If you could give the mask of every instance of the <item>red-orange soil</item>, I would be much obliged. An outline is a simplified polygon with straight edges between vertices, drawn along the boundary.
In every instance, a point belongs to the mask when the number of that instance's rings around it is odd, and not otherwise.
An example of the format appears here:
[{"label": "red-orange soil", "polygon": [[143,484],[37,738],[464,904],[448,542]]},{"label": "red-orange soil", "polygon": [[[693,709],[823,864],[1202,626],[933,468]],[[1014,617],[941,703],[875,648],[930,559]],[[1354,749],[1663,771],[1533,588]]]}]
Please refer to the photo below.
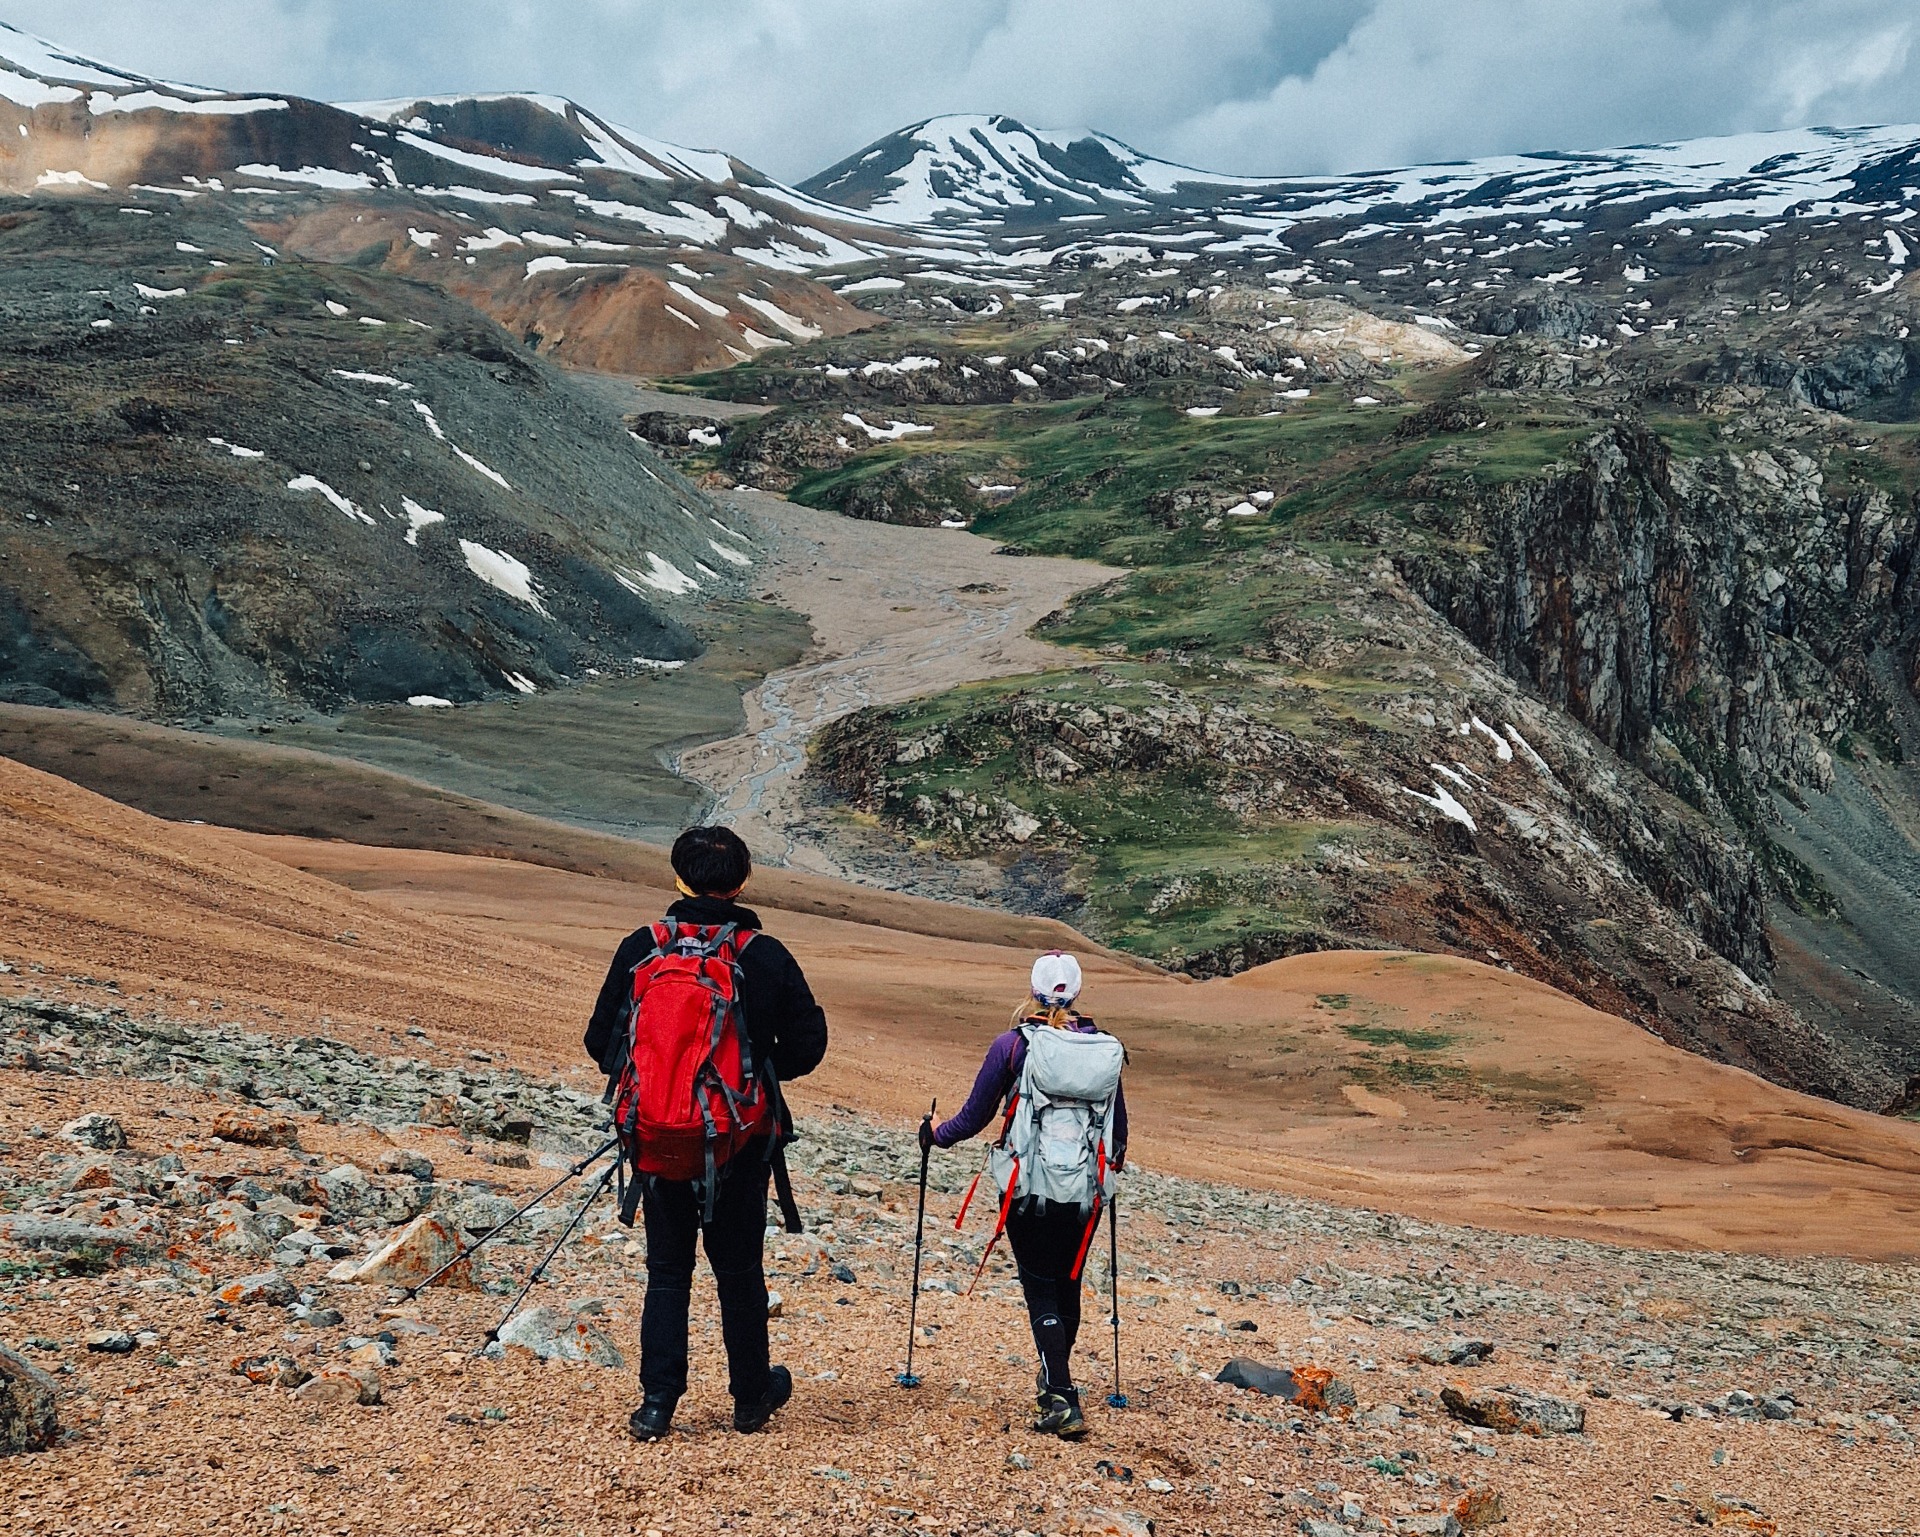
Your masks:
[{"label": "red-orange soil", "polygon": [[[1079,943],[1090,976],[1084,1006],[1129,1041],[1136,1158],[1146,1167],[1485,1227],[1678,1247],[1908,1259],[1920,1250],[1920,1126],[1832,1106],[1670,1048],[1635,1028],[1513,974],[1460,960],[1383,952],[1299,956],[1232,979],[1201,984],[1162,975]],[[114,981],[132,1006],[244,1020],[380,1046],[417,1021],[441,1048],[484,1047],[533,1069],[578,1071],[578,1032],[615,940],[668,901],[657,854],[638,862],[632,879],[596,877],[498,859],[263,836],[162,822],[0,759],[0,958],[16,969],[3,984],[77,996]],[[984,1046],[1020,995],[1030,955],[1066,930],[771,871],[756,888],[768,924],[800,954],[832,1019],[835,1043],[823,1070],[795,1088],[801,1115],[833,1102],[906,1122],[934,1096],[956,1105]]]}]

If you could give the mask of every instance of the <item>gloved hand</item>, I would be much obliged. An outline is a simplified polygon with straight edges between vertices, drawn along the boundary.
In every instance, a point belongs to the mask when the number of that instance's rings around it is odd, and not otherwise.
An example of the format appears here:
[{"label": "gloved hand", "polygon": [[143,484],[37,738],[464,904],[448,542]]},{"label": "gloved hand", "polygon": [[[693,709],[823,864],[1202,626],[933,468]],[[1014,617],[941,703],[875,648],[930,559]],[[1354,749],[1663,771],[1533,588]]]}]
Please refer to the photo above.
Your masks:
[{"label": "gloved hand", "polygon": [[918,1140],[920,1148],[923,1154],[929,1152],[935,1145],[932,1115],[928,1114],[920,1123],[918,1131]]}]

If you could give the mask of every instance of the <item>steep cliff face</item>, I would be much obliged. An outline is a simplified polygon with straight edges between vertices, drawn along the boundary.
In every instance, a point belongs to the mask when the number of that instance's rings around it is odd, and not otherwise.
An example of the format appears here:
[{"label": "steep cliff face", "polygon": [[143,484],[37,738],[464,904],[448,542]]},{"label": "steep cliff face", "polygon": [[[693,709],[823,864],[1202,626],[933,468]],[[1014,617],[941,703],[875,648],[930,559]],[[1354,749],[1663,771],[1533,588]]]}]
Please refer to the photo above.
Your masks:
[{"label": "steep cliff face", "polygon": [[1670,825],[1651,843],[1618,826],[1611,841],[1654,891],[1722,955],[1781,990],[1803,1014],[1887,1061],[1895,1073],[1912,1070],[1913,968],[1905,959],[1920,912],[1920,890],[1902,876],[1913,868],[1920,804],[1910,769],[1917,642],[1914,503],[1896,490],[1839,477],[1794,445],[1676,459],[1650,432],[1622,426],[1592,437],[1569,466],[1480,496],[1420,503],[1423,543],[1397,558],[1409,581],[1476,647],[1643,772],[1727,830],[1725,848],[1750,856],[1749,880],[1729,886],[1724,858],[1706,860]]},{"label": "steep cliff face", "polygon": [[1424,504],[1421,522],[1438,538],[1398,562],[1414,586],[1482,651],[1661,782],[1699,804],[1714,799],[1751,824],[1771,783],[1826,792],[1834,783],[1833,752],[1857,739],[1890,750],[1894,704],[1867,663],[1877,650],[1889,648],[1912,677],[1916,603],[1910,579],[1916,514],[1879,489],[1829,491],[1819,464],[1795,448],[1675,461],[1651,433],[1624,427],[1594,436],[1570,469],[1477,498]]}]

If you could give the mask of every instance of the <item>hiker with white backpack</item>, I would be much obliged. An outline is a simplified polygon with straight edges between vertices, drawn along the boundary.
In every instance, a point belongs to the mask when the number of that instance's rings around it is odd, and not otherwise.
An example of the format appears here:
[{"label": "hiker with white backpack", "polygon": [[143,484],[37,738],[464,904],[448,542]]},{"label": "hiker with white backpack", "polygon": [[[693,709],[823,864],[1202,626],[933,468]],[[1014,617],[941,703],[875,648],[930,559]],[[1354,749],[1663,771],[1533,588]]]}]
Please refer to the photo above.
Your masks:
[{"label": "hiker with white backpack", "polygon": [[[982,1132],[998,1113],[1002,1125],[987,1165],[1001,1196],[993,1243],[1004,1230],[1013,1253],[1038,1355],[1035,1431],[1077,1440],[1087,1429],[1069,1363],[1081,1319],[1082,1272],[1101,1216],[1113,1196],[1127,1146],[1127,1113],[1120,1080],[1126,1057],[1123,1045],[1073,1008],[1082,990],[1082,971],[1074,957],[1057,951],[1038,957],[1031,971],[1031,998],[1016,1010],[1012,1027],[992,1041],[967,1102],[956,1116],[935,1127],[930,1116],[920,1125],[921,1149],[949,1148]],[[963,1222],[972,1191],[959,1212]]]}]

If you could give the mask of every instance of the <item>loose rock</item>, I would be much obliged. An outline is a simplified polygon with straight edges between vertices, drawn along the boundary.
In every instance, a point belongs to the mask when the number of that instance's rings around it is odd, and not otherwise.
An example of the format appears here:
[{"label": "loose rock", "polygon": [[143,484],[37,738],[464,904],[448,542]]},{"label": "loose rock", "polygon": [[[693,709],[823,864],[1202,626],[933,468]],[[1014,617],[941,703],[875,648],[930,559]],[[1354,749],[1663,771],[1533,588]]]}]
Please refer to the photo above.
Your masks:
[{"label": "loose rock", "polygon": [[95,1111],[84,1115],[64,1125],[59,1134],[63,1138],[100,1151],[114,1151],[127,1147],[127,1139],[123,1126],[116,1117]]},{"label": "loose rock", "polygon": [[1580,1404],[1523,1388],[1510,1386],[1476,1390],[1459,1384],[1443,1387],[1440,1397],[1450,1415],[1464,1422],[1506,1434],[1523,1434],[1537,1436],[1578,1433],[1585,1428],[1585,1408]]},{"label": "loose rock", "polygon": [[299,1146],[296,1126],[292,1121],[279,1117],[269,1117],[244,1111],[224,1110],[214,1116],[211,1128],[214,1137],[228,1142],[257,1147],[273,1146],[293,1149]]},{"label": "loose rock", "polygon": [[[414,1219],[363,1262],[343,1261],[329,1272],[329,1279],[358,1284],[381,1284],[403,1287],[416,1286],[456,1256],[460,1247],[458,1235],[449,1222],[431,1212]],[[439,1279],[436,1285],[472,1287],[471,1260],[462,1260]]]},{"label": "loose rock", "polygon": [[618,1368],[624,1365],[623,1356],[604,1333],[583,1319],[550,1307],[538,1307],[517,1314],[500,1330],[498,1338],[502,1345],[524,1349],[543,1360],[586,1361],[596,1365]]},{"label": "loose rock", "polygon": [[295,1390],[294,1397],[302,1403],[322,1405],[349,1404],[375,1405],[381,1401],[378,1379],[370,1372],[327,1369],[314,1376]]},{"label": "loose rock", "polygon": [[296,1290],[285,1276],[274,1270],[268,1270],[240,1278],[219,1288],[215,1294],[218,1301],[228,1305],[286,1305],[296,1301]]},{"label": "loose rock", "polygon": [[1328,1370],[1316,1367],[1274,1368],[1247,1357],[1233,1357],[1216,1377],[1217,1381],[1258,1392],[1266,1396],[1281,1398],[1311,1412],[1349,1413],[1358,1405],[1353,1389]]},{"label": "loose rock", "polygon": [[57,1388],[52,1377],[0,1344],[0,1456],[49,1448],[58,1435]]}]

